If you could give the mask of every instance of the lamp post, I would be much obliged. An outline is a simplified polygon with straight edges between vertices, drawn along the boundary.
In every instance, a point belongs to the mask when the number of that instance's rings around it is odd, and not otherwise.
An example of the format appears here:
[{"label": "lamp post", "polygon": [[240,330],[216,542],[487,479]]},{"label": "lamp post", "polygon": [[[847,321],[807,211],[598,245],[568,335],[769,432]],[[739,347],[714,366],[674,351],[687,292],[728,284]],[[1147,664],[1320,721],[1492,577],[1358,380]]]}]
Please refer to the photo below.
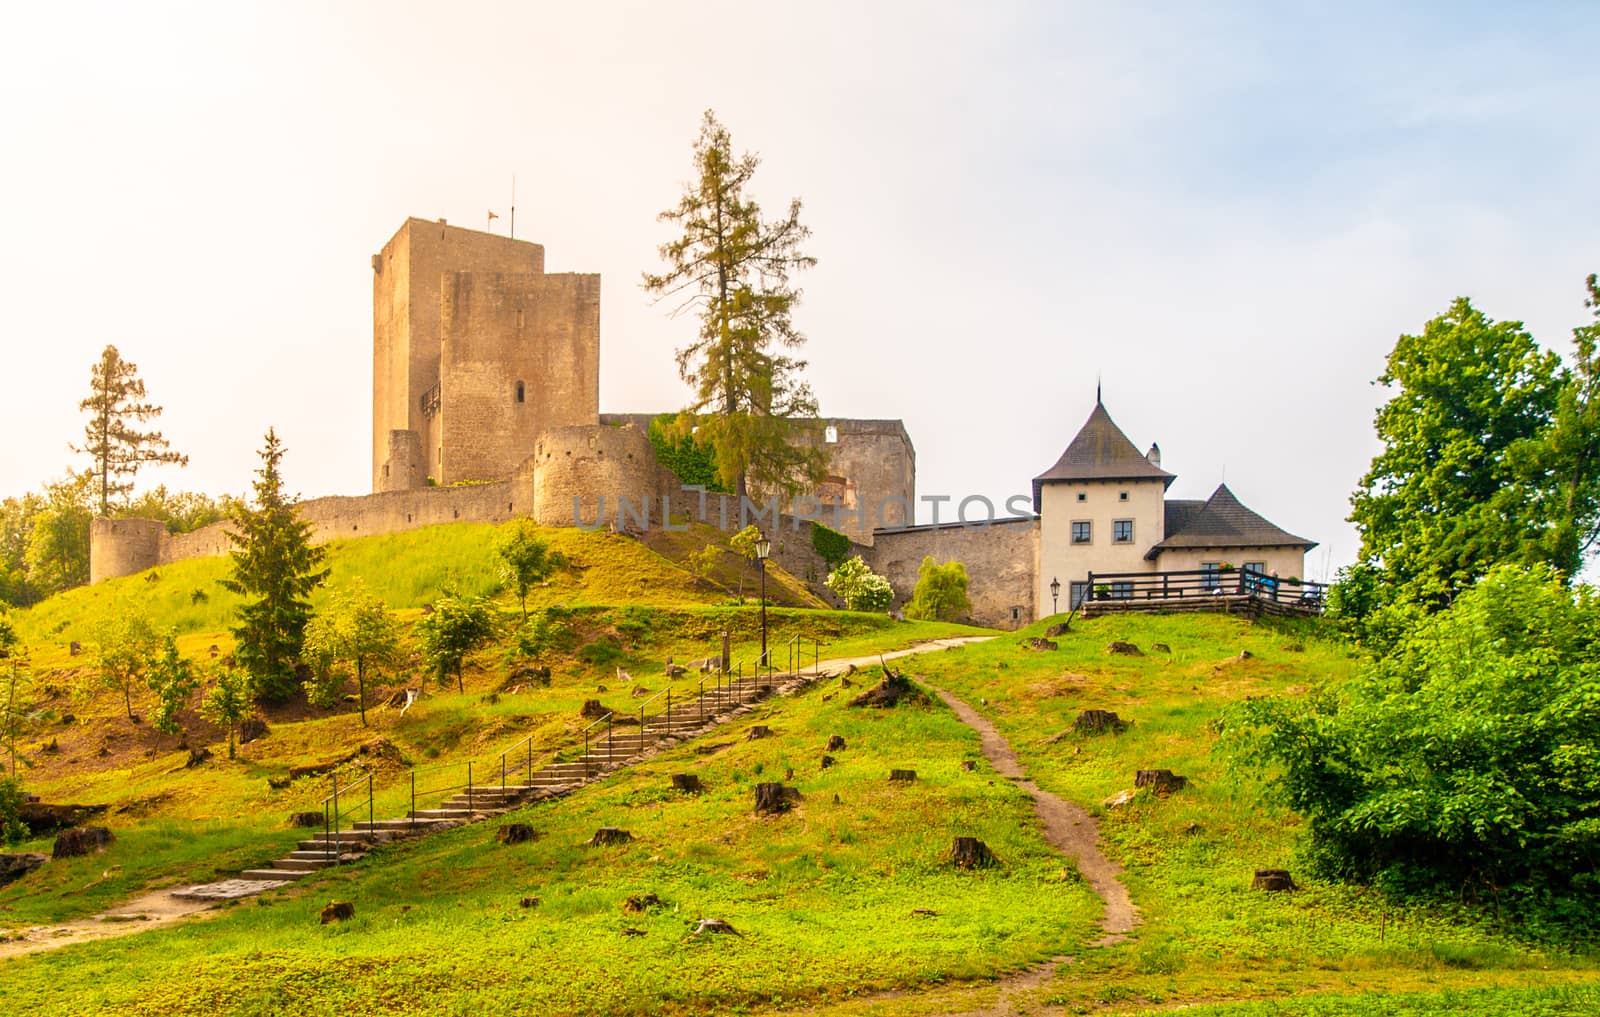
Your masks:
[{"label": "lamp post", "polygon": [[1050,587],[1052,598],[1052,614],[1059,613],[1059,606],[1058,602],[1061,585],[1058,578],[1053,577]]},{"label": "lamp post", "polygon": [[767,639],[767,618],[765,588],[765,582],[767,563],[771,550],[771,541],[759,531],[754,546],[756,558],[758,562],[761,578],[760,582],[761,612],[761,652],[758,667],[767,665],[768,652]]}]

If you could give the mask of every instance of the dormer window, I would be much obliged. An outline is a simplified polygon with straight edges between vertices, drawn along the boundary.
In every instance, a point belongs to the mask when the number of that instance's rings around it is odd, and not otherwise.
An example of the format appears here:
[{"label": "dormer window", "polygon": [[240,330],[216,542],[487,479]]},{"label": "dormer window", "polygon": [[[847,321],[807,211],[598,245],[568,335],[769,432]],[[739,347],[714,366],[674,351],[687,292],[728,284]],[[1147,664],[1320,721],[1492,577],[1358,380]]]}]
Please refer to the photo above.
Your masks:
[{"label": "dormer window", "polygon": [[525,403],[525,382],[518,380],[515,385],[515,399],[516,403],[521,404]]}]

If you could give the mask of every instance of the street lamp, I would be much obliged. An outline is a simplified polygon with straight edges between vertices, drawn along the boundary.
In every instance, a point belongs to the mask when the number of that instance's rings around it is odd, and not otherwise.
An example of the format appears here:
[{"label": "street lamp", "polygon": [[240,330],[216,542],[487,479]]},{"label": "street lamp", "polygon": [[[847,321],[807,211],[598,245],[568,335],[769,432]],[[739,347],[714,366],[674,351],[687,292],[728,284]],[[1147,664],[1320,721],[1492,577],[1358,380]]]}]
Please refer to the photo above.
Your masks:
[{"label": "street lamp", "polygon": [[1052,595],[1052,614],[1059,613],[1059,607],[1058,602],[1061,585],[1058,578],[1053,578],[1049,588]]},{"label": "street lamp", "polygon": [[771,541],[758,531],[757,538],[754,545],[755,554],[759,565],[761,580],[760,594],[761,598],[761,653],[758,667],[767,665],[768,661],[766,600],[765,587],[767,561],[771,551]]}]

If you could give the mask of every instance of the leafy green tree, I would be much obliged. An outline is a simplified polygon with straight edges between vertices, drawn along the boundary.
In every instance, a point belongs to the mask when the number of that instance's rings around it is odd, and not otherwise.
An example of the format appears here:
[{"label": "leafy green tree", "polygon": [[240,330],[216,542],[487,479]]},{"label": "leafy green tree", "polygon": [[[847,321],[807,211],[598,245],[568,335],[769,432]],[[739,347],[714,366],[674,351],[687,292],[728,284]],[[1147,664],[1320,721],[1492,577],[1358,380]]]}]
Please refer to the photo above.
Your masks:
[{"label": "leafy green tree", "polygon": [[30,493],[20,497],[9,497],[0,502],[0,603],[21,607],[33,604],[42,596],[30,579],[28,553],[33,520],[42,505],[38,495]]},{"label": "leafy green tree", "polygon": [[138,430],[136,426],[159,416],[163,408],[147,401],[144,383],[138,376],[136,365],[123,360],[115,347],[108,344],[92,371],[90,396],[80,403],[80,410],[87,412],[90,418],[85,428],[85,444],[72,450],[90,456],[99,516],[110,515],[110,499],[127,495],[132,489],[134,476],[140,467],[149,464],[187,464],[187,457],[172,451],[160,432]]},{"label": "leafy green tree", "polygon": [[1560,394],[1541,465],[1556,482],[1556,510],[1552,519],[1554,531],[1550,539],[1555,548],[1554,559],[1559,565],[1576,567],[1595,547],[1600,535],[1600,351],[1600,277],[1593,273],[1586,279],[1587,305],[1596,320],[1573,330],[1574,346],[1567,383]]},{"label": "leafy green tree", "polygon": [[672,300],[674,314],[696,307],[701,322],[697,338],[676,353],[680,374],[693,390],[693,399],[667,436],[670,441],[688,437],[714,451],[718,475],[724,487],[744,497],[749,487],[792,494],[823,479],[828,453],[819,443],[789,440],[816,416],[817,404],[808,385],[799,376],[806,363],[790,355],[806,341],[791,319],[801,293],[790,281],[791,274],[816,264],[800,248],[811,232],[800,221],[801,201],[793,199],[785,215],[769,222],[745,190],[760,162],[754,154],[734,155],[728,130],[707,110],[693,154],[695,176],[676,205],[658,216],[681,230],[681,235],[658,249],[666,270],[643,276],[644,290],[658,300]]},{"label": "leafy green tree", "polygon": [[1384,444],[1352,499],[1352,519],[1361,531],[1361,559],[1382,569],[1391,598],[1438,608],[1499,562],[1550,563],[1571,575],[1578,563],[1558,545],[1554,523],[1564,508],[1558,480],[1542,467],[1543,447],[1565,383],[1558,355],[1543,350],[1518,322],[1493,322],[1463,297],[1416,335],[1401,335],[1378,382],[1394,393],[1376,416],[1377,435]]},{"label": "leafy green tree", "polygon": [[940,565],[930,556],[926,556],[921,563],[912,599],[904,612],[909,619],[952,621],[970,614],[971,606],[968,597],[968,575],[963,562],[953,561]]},{"label": "leafy green tree", "polygon": [[134,690],[145,685],[152,658],[159,641],[147,616],[132,610],[121,610],[99,626],[95,634],[95,663],[97,678],[102,686],[123,698],[128,719],[134,719],[131,698]]},{"label": "leafy green tree", "polygon": [[1229,740],[1250,759],[1271,764],[1286,802],[1309,821],[1313,863],[1321,872],[1409,893],[1498,895],[1531,911],[1600,927],[1594,916],[1600,901],[1600,620],[1600,598],[1587,588],[1569,589],[1549,567],[1499,566],[1442,612],[1422,617],[1394,648],[1350,682],[1305,699],[1258,697],[1240,705],[1228,719]]},{"label": "leafy green tree", "polygon": [[223,583],[224,587],[247,598],[238,613],[238,623],[232,630],[238,642],[237,659],[251,677],[257,698],[282,701],[298,689],[293,667],[301,648],[304,629],[312,614],[309,594],[329,575],[320,567],[326,551],[311,543],[311,527],[298,516],[294,499],[285,494],[280,468],[284,450],[273,430],[269,429],[260,456],[263,464],[254,483],[253,506],[236,505],[231,515],[232,573]]},{"label": "leafy green tree", "polygon": [[17,633],[8,611],[0,605],[0,660],[9,659],[20,645],[20,638]]},{"label": "leafy green tree", "polygon": [[342,663],[353,669],[358,685],[358,707],[362,724],[366,725],[365,704],[368,676],[372,669],[394,665],[400,658],[400,635],[398,622],[382,600],[366,590],[365,586],[358,580],[348,588],[334,590],[325,609],[309,622],[305,630],[305,652],[328,669]]},{"label": "leafy green tree", "polygon": [[248,671],[224,661],[213,672],[216,685],[205,695],[202,706],[202,714],[213,723],[225,728],[228,738],[228,759],[236,758],[237,733],[240,723],[252,714],[252,695],[253,679]]},{"label": "leafy green tree", "polygon": [[26,558],[29,582],[43,597],[87,583],[89,578],[89,531],[93,513],[89,499],[90,478],[86,475],[77,475],[47,486],[39,507],[29,522]]},{"label": "leafy green tree", "polygon": [[883,611],[893,602],[893,591],[889,582],[886,578],[873,572],[858,554],[850,558],[836,568],[827,578],[826,586],[843,600],[848,611]]},{"label": "leafy green tree", "polygon": [[687,555],[684,563],[686,568],[700,581],[709,583],[724,553],[723,549],[714,544],[707,544],[700,551],[691,552]]},{"label": "leafy green tree", "polygon": [[27,668],[21,643],[9,629],[4,614],[0,615],[0,680],[4,685],[0,690],[0,739],[9,754],[11,775],[15,778],[17,767],[16,745],[28,723],[26,704],[32,673]]},{"label": "leafy green tree", "polygon": [[552,552],[547,541],[538,536],[537,527],[528,519],[519,519],[506,537],[497,547],[497,553],[501,561],[501,575],[517,593],[523,623],[528,621],[526,600],[531,588],[547,580],[564,561],[558,552]]},{"label": "leafy green tree", "polygon": [[199,686],[199,681],[189,661],[180,655],[174,634],[169,631],[160,638],[160,651],[149,659],[146,676],[147,684],[157,698],[151,725],[162,734],[175,735],[181,733],[180,715]]},{"label": "leafy green tree", "polygon": [[164,485],[159,485],[133,499],[119,512],[120,516],[161,521],[169,533],[175,534],[192,532],[205,526],[228,519],[238,504],[238,500],[227,495],[214,499],[202,493],[190,492],[169,492]]},{"label": "leafy green tree", "polygon": [[739,602],[743,603],[743,585],[748,567],[757,560],[757,544],[762,536],[758,527],[752,524],[745,527],[731,535],[728,542],[730,550],[742,559],[739,575],[739,582],[736,596]]},{"label": "leafy green tree", "polygon": [[495,631],[495,620],[487,601],[482,598],[466,596],[454,591],[447,591],[434,603],[432,612],[424,615],[416,624],[416,631],[426,664],[441,685],[447,685],[451,675],[456,678],[459,692],[464,693],[463,665],[466,657],[491,639]]}]

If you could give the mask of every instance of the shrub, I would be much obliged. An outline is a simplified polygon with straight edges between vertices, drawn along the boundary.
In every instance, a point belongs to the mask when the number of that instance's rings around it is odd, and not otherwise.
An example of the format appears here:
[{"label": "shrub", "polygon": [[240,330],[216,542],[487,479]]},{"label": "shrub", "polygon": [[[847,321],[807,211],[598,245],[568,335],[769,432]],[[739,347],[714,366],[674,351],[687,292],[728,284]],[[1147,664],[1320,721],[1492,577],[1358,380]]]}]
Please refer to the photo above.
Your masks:
[{"label": "shrub", "polygon": [[851,540],[846,535],[819,523],[812,522],[812,543],[815,550],[830,570],[836,569],[850,557]]},{"label": "shrub", "polygon": [[1545,567],[1526,571],[1510,566],[1494,569],[1445,611],[1417,620],[1389,653],[1371,664],[1345,688],[1322,692],[1306,703],[1264,698],[1243,703],[1230,718],[1230,739],[1249,757],[1282,765],[1275,783],[1290,805],[1309,819],[1312,864],[1326,875],[1376,883],[1405,895],[1491,895],[1530,918],[1595,928],[1600,894],[1600,697],[1600,600],[1589,590],[1572,591]]},{"label": "shrub", "polygon": [[905,613],[909,619],[951,621],[969,614],[972,608],[968,597],[968,575],[963,563],[955,560],[939,566],[930,555],[920,563],[918,579],[911,602],[907,605]]},{"label": "shrub", "polygon": [[858,611],[883,611],[893,602],[893,589],[886,578],[873,572],[858,555],[848,559],[832,571],[826,581],[827,587],[843,600],[847,610]]},{"label": "shrub", "polygon": [[15,777],[0,777],[0,837],[6,844],[14,844],[26,839],[29,834],[28,828],[22,821],[20,817],[21,808],[26,799],[20,783]]}]

